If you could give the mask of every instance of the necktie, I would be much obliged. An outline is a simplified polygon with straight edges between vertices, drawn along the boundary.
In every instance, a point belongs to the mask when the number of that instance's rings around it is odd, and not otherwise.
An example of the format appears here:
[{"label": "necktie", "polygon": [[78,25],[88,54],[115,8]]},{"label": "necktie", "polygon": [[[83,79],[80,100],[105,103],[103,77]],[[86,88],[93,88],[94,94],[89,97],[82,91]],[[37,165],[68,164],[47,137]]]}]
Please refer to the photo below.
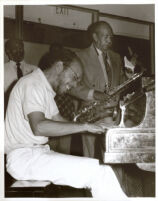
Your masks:
[{"label": "necktie", "polygon": [[19,80],[23,75],[22,71],[20,67],[21,63],[20,65],[20,62],[18,62],[16,63],[17,69],[17,76]]},{"label": "necktie", "polygon": [[107,60],[108,58],[106,53],[103,53],[103,58],[105,66],[106,71],[108,76],[108,87],[112,86],[111,85],[112,75],[111,69]]}]

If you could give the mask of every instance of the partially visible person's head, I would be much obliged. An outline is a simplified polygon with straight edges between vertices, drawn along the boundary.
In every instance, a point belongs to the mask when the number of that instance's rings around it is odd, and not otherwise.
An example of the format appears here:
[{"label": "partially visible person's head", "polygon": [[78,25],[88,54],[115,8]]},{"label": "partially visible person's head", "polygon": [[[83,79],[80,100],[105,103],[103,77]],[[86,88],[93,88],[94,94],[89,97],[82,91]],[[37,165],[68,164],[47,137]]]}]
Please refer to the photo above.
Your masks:
[{"label": "partially visible person's head", "polygon": [[45,65],[42,67],[40,67],[44,72],[48,80],[52,86],[55,91],[60,94],[66,93],[66,92],[72,88],[77,86],[77,84],[81,81],[82,77],[82,65],[79,59],[75,53],[70,50],[63,48],[62,49],[55,51],[52,53],[50,52],[46,54],[45,59]]},{"label": "partially visible person's head", "polygon": [[5,44],[5,51],[9,59],[10,60],[14,60],[12,61],[18,62],[22,61],[24,58],[24,45],[22,40],[14,39],[10,39],[6,41]]},{"label": "partially visible person's head", "polygon": [[60,43],[55,42],[51,44],[49,50],[49,52],[53,53],[55,51],[61,50],[63,47]]},{"label": "partially visible person's head", "polygon": [[60,52],[62,49],[63,48],[61,44],[56,42],[55,42],[51,44],[49,48],[49,53],[48,52],[43,55],[40,59],[39,64],[38,62],[38,67],[43,68],[46,66],[50,65],[46,63],[49,61],[49,59],[48,61],[47,56],[50,52],[52,54],[55,52],[56,55],[58,51],[60,55]]},{"label": "partially visible person's head", "polygon": [[112,42],[113,32],[111,27],[107,22],[103,21],[99,21],[97,22],[92,24],[88,27],[88,31],[90,35],[91,39],[92,37],[93,42],[97,48],[101,50],[101,51],[105,51],[109,49],[112,45]]}]

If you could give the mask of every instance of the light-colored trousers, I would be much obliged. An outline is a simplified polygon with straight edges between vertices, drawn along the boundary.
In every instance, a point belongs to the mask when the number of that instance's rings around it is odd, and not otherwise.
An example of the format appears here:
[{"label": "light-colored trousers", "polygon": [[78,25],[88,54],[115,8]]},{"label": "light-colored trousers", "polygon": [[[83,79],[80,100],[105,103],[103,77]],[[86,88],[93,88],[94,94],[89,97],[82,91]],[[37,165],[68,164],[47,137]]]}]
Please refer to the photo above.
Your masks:
[{"label": "light-colored trousers", "polygon": [[[96,135],[89,133],[84,133],[80,136],[82,136],[83,150],[83,156],[93,158],[95,157],[95,145]],[[71,150],[70,151],[71,143],[71,135],[65,135],[67,136],[62,136],[56,139],[52,139],[50,145],[51,145],[51,149],[55,150],[61,153],[68,154],[70,154]],[[116,121],[113,121],[111,117],[104,118],[103,121],[106,126],[110,128],[111,126],[116,125],[117,125],[119,120],[119,115],[118,118]]]},{"label": "light-colored trousers", "polygon": [[9,174],[17,180],[39,180],[50,181],[55,184],[60,185],[66,185],[71,186],[77,188],[89,188],[91,191],[93,197],[101,199],[111,199],[122,200],[127,198],[125,194],[122,190],[118,181],[111,167],[107,165],[99,165],[99,161],[96,159],[67,155],[55,152],[51,150],[48,145],[40,145],[32,147],[22,148],[16,149],[7,154],[7,170]]}]

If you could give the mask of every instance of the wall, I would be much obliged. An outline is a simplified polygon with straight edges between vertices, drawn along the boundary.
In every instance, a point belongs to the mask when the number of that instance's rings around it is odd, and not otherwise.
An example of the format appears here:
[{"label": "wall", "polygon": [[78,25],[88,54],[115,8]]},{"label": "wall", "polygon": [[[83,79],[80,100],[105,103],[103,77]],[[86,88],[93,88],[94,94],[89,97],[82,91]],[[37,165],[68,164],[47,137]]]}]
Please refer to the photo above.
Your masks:
[{"label": "wall", "polygon": [[[73,29],[86,30],[89,25],[92,21],[92,13],[88,12],[85,12],[66,8],[59,6],[34,5],[32,6],[28,5],[24,5],[24,20],[39,23],[50,25],[67,28]],[[154,15],[154,6],[152,5],[107,5],[103,4],[105,5],[99,5],[93,6],[95,5],[91,5],[87,6],[90,7],[94,9],[99,9],[99,11],[104,11],[106,13],[116,14],[120,14],[121,16],[131,17],[131,16],[136,19],[136,18],[141,16],[146,19],[148,15],[146,14],[148,13],[152,13],[152,19]],[[132,22],[124,21],[107,17],[100,17],[99,20],[101,20],[108,21],[112,26],[115,35],[123,35],[127,36],[140,38],[149,39],[149,25],[139,24]],[[14,17],[15,13],[14,12],[14,7],[5,6],[5,16],[10,17]],[[128,11],[129,12],[129,16],[127,15]],[[117,12],[119,11],[120,13]]]},{"label": "wall", "polygon": [[98,4],[96,5],[78,5],[82,7],[90,8],[94,9],[94,7],[101,12],[116,15],[121,16],[128,17],[132,18],[146,21],[155,22],[155,15],[154,4],[125,4],[127,5],[121,4],[111,4],[113,5],[107,4],[103,6]]},{"label": "wall", "polygon": [[[77,5],[84,8],[96,9],[100,11],[101,12],[110,14],[117,15],[125,17],[129,17],[132,18],[146,21],[155,22],[155,15],[154,4],[125,4],[106,4],[102,5],[100,4],[92,5],[88,4],[90,5]],[[14,14],[14,9],[13,11],[14,6],[9,6],[9,8],[5,6],[4,11],[5,11],[4,14],[6,17],[9,16],[13,16]],[[84,21],[83,22],[84,24]]]},{"label": "wall", "polygon": [[[24,59],[26,62],[37,66],[41,57],[49,50],[49,45],[47,44],[41,44],[28,42],[24,42],[24,46],[25,54]],[[5,63],[8,62],[8,58],[5,53],[4,57],[4,61]],[[76,50],[78,49],[73,48],[69,48],[69,49]]]},{"label": "wall", "polygon": [[[24,58],[27,63],[30,63],[34,65],[38,65],[39,60],[43,54],[49,50],[49,45],[47,44],[40,44],[36,43],[24,42],[25,57]],[[4,57],[4,62],[7,62],[8,60],[7,55],[6,57],[6,53]]]},{"label": "wall", "polygon": [[[24,20],[29,21],[35,22],[39,22],[45,24],[57,26],[67,28],[73,29],[86,30],[89,25],[92,21],[92,13],[79,11],[77,10],[69,9],[64,7],[56,6],[33,6],[25,5],[24,8]],[[108,21],[113,27],[114,34],[117,35],[123,35],[127,36],[136,37],[147,39],[149,39],[149,27],[148,25],[133,23],[126,21],[102,17],[101,16],[100,20]],[[138,7],[135,6],[135,7],[130,8],[133,10]],[[106,9],[106,5],[102,5],[103,9],[105,7]],[[118,11],[120,7],[118,4]],[[95,6],[93,6],[94,10]],[[111,8],[113,8],[112,5]],[[127,14],[126,11],[125,14]]]},{"label": "wall", "polygon": [[[68,28],[72,28],[85,30],[91,22],[92,18],[91,14],[89,12],[88,14],[80,11],[74,11],[70,9],[65,11],[61,12],[60,7],[57,11],[55,6],[24,6],[24,19],[30,21],[37,22],[64,27]],[[146,20],[150,21],[154,21],[154,5],[110,5],[80,5],[78,6],[86,7],[94,9],[98,9],[99,11],[117,15],[128,17],[132,17],[136,19]],[[149,39],[149,29],[148,25],[141,25],[125,21],[123,22],[119,20],[112,19],[105,17],[107,18],[99,18],[102,20],[106,20],[112,24],[115,34],[141,38]],[[48,50],[49,45],[36,43],[25,42],[25,60],[30,63],[37,65],[39,60],[42,54]],[[15,18],[15,6],[4,6],[4,16],[6,17]],[[5,59],[6,62],[6,56]]]},{"label": "wall", "polygon": [[[37,65],[38,65],[40,59],[49,49],[49,45],[47,44],[40,44],[36,43],[24,42],[25,50],[25,61],[32,64]],[[70,48],[68,49],[77,50],[74,48]]]}]

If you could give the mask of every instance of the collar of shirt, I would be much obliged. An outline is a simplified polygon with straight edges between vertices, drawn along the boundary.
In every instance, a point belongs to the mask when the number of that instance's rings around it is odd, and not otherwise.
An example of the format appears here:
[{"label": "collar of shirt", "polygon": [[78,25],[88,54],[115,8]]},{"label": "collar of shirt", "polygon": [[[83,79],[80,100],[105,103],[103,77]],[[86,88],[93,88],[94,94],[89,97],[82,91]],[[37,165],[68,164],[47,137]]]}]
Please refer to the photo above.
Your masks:
[{"label": "collar of shirt", "polygon": [[48,81],[44,74],[40,68],[36,68],[38,69],[33,72],[38,72],[39,75],[41,79],[41,81],[43,84],[44,85],[45,85],[48,90],[51,91],[54,97],[56,96],[56,93],[55,92]]},{"label": "collar of shirt", "polygon": [[[99,49],[95,47],[97,52],[98,56],[101,56],[103,59],[103,52]],[[107,61],[109,65],[110,63],[108,55],[108,52],[107,55]]]},{"label": "collar of shirt", "polygon": [[[9,63],[14,66],[15,65],[16,67],[16,62],[12,60],[10,60]],[[19,62],[21,65],[25,63],[23,59],[21,62]]]},{"label": "collar of shirt", "polygon": [[96,48],[96,50],[98,54],[98,55],[102,55],[103,53],[100,49]]}]

